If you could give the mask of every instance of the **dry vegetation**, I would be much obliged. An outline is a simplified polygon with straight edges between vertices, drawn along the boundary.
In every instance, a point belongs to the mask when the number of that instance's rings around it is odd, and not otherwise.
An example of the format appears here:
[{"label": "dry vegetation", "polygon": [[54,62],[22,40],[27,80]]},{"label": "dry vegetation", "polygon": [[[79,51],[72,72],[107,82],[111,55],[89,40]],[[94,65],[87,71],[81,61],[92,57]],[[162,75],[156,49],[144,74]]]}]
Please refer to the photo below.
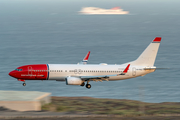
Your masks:
[{"label": "dry vegetation", "polygon": [[60,112],[85,114],[101,114],[120,115],[147,115],[166,114],[179,114],[180,112],[180,103],[169,103],[171,102],[163,103],[148,103],[132,100],[111,99],[104,99],[85,97],[52,97],[52,103],[42,106],[42,110],[44,110],[56,112]]}]

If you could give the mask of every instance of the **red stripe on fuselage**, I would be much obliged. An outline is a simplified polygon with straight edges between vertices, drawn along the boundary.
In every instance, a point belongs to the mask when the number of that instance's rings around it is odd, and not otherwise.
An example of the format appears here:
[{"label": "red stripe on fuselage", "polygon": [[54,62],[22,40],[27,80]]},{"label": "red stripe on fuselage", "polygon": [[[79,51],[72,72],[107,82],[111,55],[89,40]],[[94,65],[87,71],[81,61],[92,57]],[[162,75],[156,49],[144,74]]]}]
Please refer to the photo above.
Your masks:
[{"label": "red stripe on fuselage", "polygon": [[48,69],[47,64],[35,64],[33,65],[27,65],[16,68],[18,69],[22,69],[22,71],[16,71],[15,69],[16,75],[14,76],[12,76],[18,79],[33,80],[46,80],[48,76]]}]

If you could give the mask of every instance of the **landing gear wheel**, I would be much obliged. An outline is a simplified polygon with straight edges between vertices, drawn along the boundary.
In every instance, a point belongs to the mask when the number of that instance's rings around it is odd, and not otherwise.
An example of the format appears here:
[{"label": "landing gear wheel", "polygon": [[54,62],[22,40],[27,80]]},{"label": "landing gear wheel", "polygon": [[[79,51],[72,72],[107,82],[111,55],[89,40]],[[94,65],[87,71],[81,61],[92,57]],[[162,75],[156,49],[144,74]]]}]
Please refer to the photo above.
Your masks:
[{"label": "landing gear wheel", "polygon": [[84,81],[80,86],[84,86],[85,85]]},{"label": "landing gear wheel", "polygon": [[21,84],[24,86],[26,86],[26,83]]},{"label": "landing gear wheel", "polygon": [[90,84],[86,84],[86,88],[90,89],[91,87],[91,85]]}]

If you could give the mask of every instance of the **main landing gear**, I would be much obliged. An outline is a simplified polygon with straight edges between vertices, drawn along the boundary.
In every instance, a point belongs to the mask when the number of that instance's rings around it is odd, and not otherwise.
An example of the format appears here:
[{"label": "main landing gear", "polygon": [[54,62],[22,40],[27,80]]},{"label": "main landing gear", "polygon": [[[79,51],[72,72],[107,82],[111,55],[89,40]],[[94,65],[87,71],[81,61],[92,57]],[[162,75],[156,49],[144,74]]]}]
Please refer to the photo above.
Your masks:
[{"label": "main landing gear", "polygon": [[84,81],[80,86],[84,86],[85,85]]},{"label": "main landing gear", "polygon": [[[91,84],[89,84],[89,81],[87,81],[86,88],[90,89],[91,88]],[[79,86],[84,86],[85,84],[85,82],[84,82]]]},{"label": "main landing gear", "polygon": [[86,84],[86,88],[90,89],[91,88],[91,84]]}]

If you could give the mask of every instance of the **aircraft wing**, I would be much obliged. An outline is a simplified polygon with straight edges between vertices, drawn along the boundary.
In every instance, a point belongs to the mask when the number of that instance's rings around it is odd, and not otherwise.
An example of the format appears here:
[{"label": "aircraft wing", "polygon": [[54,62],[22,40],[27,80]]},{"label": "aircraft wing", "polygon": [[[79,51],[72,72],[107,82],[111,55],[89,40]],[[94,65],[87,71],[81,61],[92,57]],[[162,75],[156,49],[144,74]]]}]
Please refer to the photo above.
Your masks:
[{"label": "aircraft wing", "polygon": [[89,51],[84,58],[79,64],[87,64],[90,53],[90,51]]},{"label": "aircraft wing", "polygon": [[80,77],[82,80],[89,81],[87,80],[100,81],[104,80],[108,81],[108,78],[112,76],[115,76],[124,75],[128,72],[130,65],[129,63],[128,65],[124,70],[122,73],[118,74],[109,75],[95,76],[82,76]]}]

